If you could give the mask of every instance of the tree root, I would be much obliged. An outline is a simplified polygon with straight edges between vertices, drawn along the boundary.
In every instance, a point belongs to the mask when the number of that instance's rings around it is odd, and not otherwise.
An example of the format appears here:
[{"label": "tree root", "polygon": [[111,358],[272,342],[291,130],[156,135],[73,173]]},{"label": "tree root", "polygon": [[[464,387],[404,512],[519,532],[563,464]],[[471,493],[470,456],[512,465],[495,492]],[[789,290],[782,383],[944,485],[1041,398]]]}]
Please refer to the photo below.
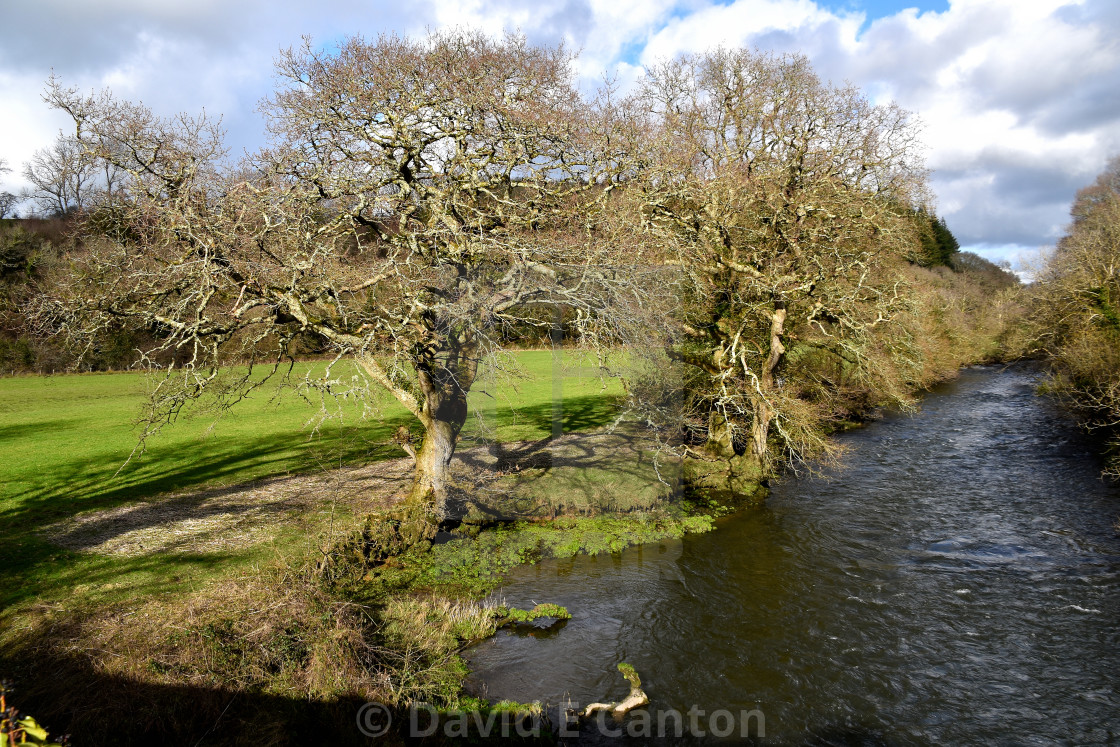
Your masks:
[{"label": "tree root", "polygon": [[439,527],[438,522],[429,506],[404,503],[387,512],[367,515],[364,527],[337,543],[316,567],[320,576],[335,577],[357,570],[359,576],[367,570],[381,565],[395,557],[415,552],[422,553],[430,549]]}]

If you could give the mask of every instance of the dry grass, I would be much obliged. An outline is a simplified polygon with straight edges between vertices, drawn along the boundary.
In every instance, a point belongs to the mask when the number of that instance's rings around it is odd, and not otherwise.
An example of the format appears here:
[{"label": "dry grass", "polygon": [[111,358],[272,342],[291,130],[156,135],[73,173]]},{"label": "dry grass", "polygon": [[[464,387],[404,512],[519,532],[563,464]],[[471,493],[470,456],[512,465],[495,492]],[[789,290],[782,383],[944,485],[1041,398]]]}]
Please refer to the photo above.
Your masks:
[{"label": "dry grass", "polygon": [[389,600],[380,614],[381,624],[378,631],[382,654],[391,666],[393,674],[389,681],[390,699],[392,703],[431,702],[455,703],[461,695],[460,687],[468,669],[458,655],[464,646],[493,634],[495,630],[495,619],[491,608],[475,602],[423,596],[399,596]]},{"label": "dry grass", "polygon": [[[191,735],[190,744],[219,725],[206,741],[237,743],[230,734],[253,734],[252,743],[291,743],[293,709],[316,703],[327,709],[367,701],[401,705],[419,700],[454,705],[467,669],[458,655],[464,645],[494,632],[494,610],[479,603],[406,593],[387,596],[374,608],[345,602],[309,574],[292,567],[312,567],[296,554],[265,567],[248,567],[249,559],[270,553],[248,553],[237,577],[219,576],[194,584],[194,589],[127,600],[127,588],[109,600],[83,596],[80,585],[68,599],[25,607],[0,636],[0,668],[21,683],[21,698],[30,711],[83,737],[83,744],[114,744],[113,724],[127,724],[132,734]],[[412,465],[407,458],[312,475],[280,477],[221,489],[178,493],[75,516],[41,529],[44,539],[83,554],[159,561],[163,553],[237,552],[269,541],[326,545],[332,524],[339,535],[362,515],[391,507],[407,492]],[[455,461],[454,474],[474,487],[475,503],[491,513],[523,510],[533,516],[604,509],[608,504],[644,504],[663,499],[666,486],[658,481],[645,441],[623,433],[568,434],[560,439],[463,448]],[[339,722],[353,724],[351,712]]]},{"label": "dry grass", "polygon": [[205,736],[207,743],[304,744],[294,736],[311,713],[342,714],[337,725],[347,744],[357,704],[373,701],[397,707],[418,701],[453,704],[461,697],[461,682],[467,671],[458,654],[466,644],[492,634],[496,625],[492,607],[475,602],[406,594],[392,598],[380,609],[346,602],[324,590],[312,575],[277,566],[216,583],[184,599],[155,599],[136,604],[78,612],[55,605],[38,605],[22,617],[20,627],[3,635],[0,662],[7,672],[20,678],[20,699],[49,725],[62,724],[86,744],[147,743],[157,737],[188,745]]},{"label": "dry grass", "polygon": [[[80,611],[42,604],[22,615],[19,627],[3,635],[3,668],[19,678],[21,699],[34,704],[46,723],[62,723],[85,744],[114,744],[114,734],[154,734],[202,736],[238,698],[237,719],[226,725],[254,735],[260,744],[286,744],[293,710],[283,704],[378,700],[387,703],[391,692],[383,658],[371,643],[374,624],[369,609],[341,601],[322,590],[309,575],[278,566],[216,583],[186,598],[156,598],[136,604]],[[214,734],[214,743],[231,741]]]},{"label": "dry grass", "polygon": [[[200,553],[239,550],[273,540],[288,528],[305,537],[329,533],[334,529],[340,532],[357,517],[392,506],[406,495],[412,470],[411,459],[394,459],[355,468],[341,468],[318,474],[280,477],[235,486],[196,492],[182,492],[108,509],[83,513],[44,527],[41,535],[50,542],[73,551],[120,557],[152,556],[168,552]],[[673,460],[653,461],[654,441],[624,433],[568,434],[557,439],[473,447],[460,450],[453,464],[453,474],[467,497],[462,512],[501,520],[569,514],[584,515],[618,511],[645,510],[660,504],[674,485],[679,467]]]},{"label": "dry grass", "polygon": [[[361,608],[335,600],[318,589],[314,583],[285,569],[273,568],[256,575],[219,582],[184,599],[150,601],[76,613],[56,605],[38,605],[5,640],[5,646],[14,647],[26,640],[30,652],[41,655],[81,654],[98,672],[140,680],[179,684],[210,685],[220,682],[243,689],[261,689],[278,694],[313,697],[348,689],[366,690],[376,683],[363,681],[354,660],[365,619]],[[240,656],[226,658],[235,649]],[[321,665],[325,660],[333,662],[328,668]],[[277,678],[285,669],[288,676]]]},{"label": "dry grass", "polygon": [[183,492],[104,510],[83,513],[43,528],[46,540],[74,551],[129,557],[167,552],[205,552],[240,549],[273,539],[285,527],[328,529],[332,513],[358,516],[390,505],[403,497],[413,466],[408,458],[378,462],[362,467],[333,470],[319,474],[279,477],[247,484],[197,492]]}]

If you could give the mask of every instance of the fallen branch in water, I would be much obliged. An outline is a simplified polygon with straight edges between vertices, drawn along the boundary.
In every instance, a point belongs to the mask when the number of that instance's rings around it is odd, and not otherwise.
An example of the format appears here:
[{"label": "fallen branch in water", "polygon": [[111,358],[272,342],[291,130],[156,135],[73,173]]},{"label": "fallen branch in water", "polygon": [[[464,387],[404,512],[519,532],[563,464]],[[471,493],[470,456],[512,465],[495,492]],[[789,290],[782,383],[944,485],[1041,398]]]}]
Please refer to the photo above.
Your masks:
[{"label": "fallen branch in water", "polygon": [[585,719],[598,711],[610,711],[616,718],[624,715],[631,710],[649,703],[649,699],[641,687],[641,681],[634,667],[624,662],[618,665],[618,669],[631,685],[631,689],[629,695],[621,701],[610,703],[593,703],[588,705],[581,715]]}]

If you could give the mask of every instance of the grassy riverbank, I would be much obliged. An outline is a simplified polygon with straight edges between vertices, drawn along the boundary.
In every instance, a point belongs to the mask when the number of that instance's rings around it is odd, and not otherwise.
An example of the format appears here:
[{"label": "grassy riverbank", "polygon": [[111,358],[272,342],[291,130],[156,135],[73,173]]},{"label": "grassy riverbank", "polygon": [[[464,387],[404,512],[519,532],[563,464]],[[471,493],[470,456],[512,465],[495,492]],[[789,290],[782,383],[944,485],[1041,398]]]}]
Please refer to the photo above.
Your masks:
[{"label": "grassy riverbank", "polygon": [[[0,468],[0,561],[5,569],[0,622],[0,675],[17,683],[16,700],[43,722],[73,730],[81,744],[119,743],[124,734],[178,734],[192,744],[219,720],[225,723],[206,742],[228,743],[253,734],[281,744],[334,723],[331,739],[345,743],[361,736],[352,728],[355,706],[370,699],[398,706],[421,699],[453,707],[462,698],[460,647],[492,632],[497,616],[478,601],[510,566],[544,557],[601,552],[711,528],[710,512],[680,502],[673,493],[673,467],[637,429],[603,430],[617,418],[620,387],[574,356],[557,362],[549,352],[521,352],[517,357],[525,378],[483,378],[472,395],[475,409],[455,467],[474,528],[422,556],[400,558],[369,575],[325,580],[312,571],[317,561],[368,514],[392,506],[407,487],[410,463],[388,439],[405,414],[385,401],[380,422],[358,421],[355,412],[312,433],[304,426],[316,409],[294,395],[266,390],[217,422],[205,410],[159,434],[144,455],[124,465],[137,440],[133,425],[148,386],[141,375],[116,374],[0,379],[5,459]],[[565,433],[553,440],[554,423]]]},{"label": "grassy riverbank", "polygon": [[[157,563],[138,554],[97,559],[97,553],[67,552],[66,546],[86,549],[79,540],[58,547],[47,539],[77,517],[134,506],[150,506],[157,496],[193,493],[289,475],[336,472],[335,479],[354,477],[346,468],[382,463],[405,456],[388,436],[406,420],[404,409],[387,399],[380,403],[381,421],[360,421],[357,408],[342,409],[342,421],[328,421],[315,433],[306,425],[318,409],[291,392],[262,388],[256,396],[218,419],[201,407],[151,440],[147,453],[125,464],[138,439],[133,422],[141,411],[148,381],[140,374],[98,374],[0,379],[1,440],[5,451],[0,467],[0,555],[9,581],[0,592],[0,607],[7,609],[26,601],[72,598],[75,589],[96,583],[122,590],[119,595],[168,590],[168,578],[179,577],[178,583],[195,583],[236,566],[280,555],[307,553],[305,528],[270,538],[267,549],[252,543],[249,552],[214,546],[214,551],[178,553],[173,546],[163,546]],[[500,442],[539,440],[551,435],[553,379],[559,377],[561,425],[567,433],[602,428],[614,417],[619,386],[574,359],[555,370],[551,353],[529,351],[517,356],[525,378],[483,383],[474,392],[476,411],[464,436],[465,449],[487,437]],[[336,526],[350,518],[338,512],[362,512],[379,504],[376,495],[363,503],[361,484],[335,490],[320,483],[316,504],[305,506],[305,520],[333,510]],[[229,507],[227,512],[252,510],[248,501]],[[153,514],[153,524],[167,518]]]}]

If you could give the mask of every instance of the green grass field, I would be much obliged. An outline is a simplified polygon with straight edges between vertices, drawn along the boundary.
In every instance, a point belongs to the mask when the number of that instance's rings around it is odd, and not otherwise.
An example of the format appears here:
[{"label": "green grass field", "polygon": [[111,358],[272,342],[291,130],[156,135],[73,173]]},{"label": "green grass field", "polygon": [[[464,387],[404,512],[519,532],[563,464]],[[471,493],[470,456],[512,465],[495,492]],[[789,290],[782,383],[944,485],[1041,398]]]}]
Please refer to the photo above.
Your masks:
[{"label": "green grass field", "polygon": [[[214,414],[200,411],[164,429],[148,445],[147,453],[124,465],[137,442],[138,432],[133,424],[142,409],[148,382],[142,374],[93,374],[0,379],[0,562],[6,582],[0,590],[0,607],[5,609],[35,600],[54,602],[74,597],[98,599],[187,590],[211,577],[231,573],[278,554],[308,552],[307,534],[294,531],[244,551],[203,553],[169,552],[139,557],[109,557],[63,550],[44,539],[42,528],[82,513],[138,502],[168,492],[244,483],[267,476],[306,472],[404,455],[388,441],[389,434],[410,419],[401,407],[385,399],[380,421],[360,421],[356,409],[343,409],[345,423],[327,422],[314,435],[306,425],[317,409],[292,393],[267,386],[216,421]],[[516,354],[523,378],[482,375],[472,391],[473,414],[463,435],[466,444],[480,439],[510,441],[541,439],[553,433],[554,394],[560,394],[564,432],[592,429],[607,424],[615,414],[620,387],[615,379],[602,380],[591,363],[568,356],[558,367],[549,351],[527,351]]]}]

